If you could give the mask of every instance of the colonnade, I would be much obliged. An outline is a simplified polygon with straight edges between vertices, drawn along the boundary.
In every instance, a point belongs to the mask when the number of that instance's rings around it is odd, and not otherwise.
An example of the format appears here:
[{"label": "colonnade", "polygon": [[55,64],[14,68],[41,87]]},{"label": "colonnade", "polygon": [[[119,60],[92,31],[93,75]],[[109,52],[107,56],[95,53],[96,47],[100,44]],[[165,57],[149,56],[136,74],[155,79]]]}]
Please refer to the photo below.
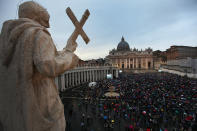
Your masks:
[{"label": "colonnade", "polygon": [[71,70],[67,71],[64,73],[55,78],[55,83],[59,90],[63,91],[72,87],[73,87],[89,82],[93,82],[105,79],[107,78],[107,74],[112,74],[112,78],[117,78],[118,76],[118,69],[110,66],[97,66],[93,67],[78,67]]}]

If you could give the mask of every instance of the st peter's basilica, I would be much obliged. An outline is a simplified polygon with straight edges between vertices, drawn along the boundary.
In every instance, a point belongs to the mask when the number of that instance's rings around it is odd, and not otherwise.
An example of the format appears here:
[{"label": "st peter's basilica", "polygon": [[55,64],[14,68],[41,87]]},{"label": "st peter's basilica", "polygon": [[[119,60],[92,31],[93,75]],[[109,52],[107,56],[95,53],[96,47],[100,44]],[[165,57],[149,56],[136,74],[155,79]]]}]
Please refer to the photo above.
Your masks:
[{"label": "st peter's basilica", "polygon": [[106,57],[108,60],[111,65],[112,63],[112,66],[117,67],[121,69],[131,69],[135,70],[142,69],[153,69],[154,66],[153,61],[153,56],[152,52],[153,52],[151,48],[148,48],[144,50],[139,50],[135,48],[133,49],[131,49],[129,45],[124,39],[124,37],[123,36],[117,47],[117,49],[114,49],[110,51],[108,56]]}]

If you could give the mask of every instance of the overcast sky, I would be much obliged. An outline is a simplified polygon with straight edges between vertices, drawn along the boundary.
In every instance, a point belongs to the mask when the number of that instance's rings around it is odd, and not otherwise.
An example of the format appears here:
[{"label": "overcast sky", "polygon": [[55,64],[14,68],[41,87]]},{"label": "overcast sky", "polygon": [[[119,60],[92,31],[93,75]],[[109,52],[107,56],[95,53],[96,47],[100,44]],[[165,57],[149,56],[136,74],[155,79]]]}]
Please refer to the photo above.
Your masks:
[{"label": "overcast sky", "polygon": [[[79,44],[76,53],[81,59],[104,58],[112,48],[116,48],[123,35],[126,41],[128,42],[131,48],[146,49],[144,48],[150,47],[154,50],[158,49],[164,51],[172,45],[178,45],[197,46],[197,0],[33,0],[39,3],[47,9],[50,15],[50,24],[51,28],[49,30],[58,49],[61,50],[65,45],[68,38],[74,30],[74,26],[64,11],[69,5],[79,20],[86,9],[89,9],[90,15],[83,28],[89,37],[91,42],[87,45],[86,45],[82,38],[78,37],[77,43]],[[27,0],[0,0],[0,29],[4,21],[17,18],[17,11],[18,5]]]}]

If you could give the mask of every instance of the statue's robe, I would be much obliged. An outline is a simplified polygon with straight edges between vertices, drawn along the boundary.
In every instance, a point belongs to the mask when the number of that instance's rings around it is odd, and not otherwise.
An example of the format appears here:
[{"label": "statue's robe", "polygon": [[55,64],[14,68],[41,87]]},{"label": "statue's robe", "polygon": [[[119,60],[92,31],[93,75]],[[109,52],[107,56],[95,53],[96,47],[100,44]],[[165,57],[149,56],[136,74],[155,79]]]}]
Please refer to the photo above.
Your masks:
[{"label": "statue's robe", "polygon": [[30,19],[25,18],[21,18],[16,20],[11,20],[4,22],[0,36],[0,122],[3,127],[5,131],[65,131],[64,107],[62,103],[58,94],[58,90],[55,84],[54,78],[58,75],[75,66],[78,62],[78,57],[73,53],[65,50],[58,52],[47,29],[34,21]]}]

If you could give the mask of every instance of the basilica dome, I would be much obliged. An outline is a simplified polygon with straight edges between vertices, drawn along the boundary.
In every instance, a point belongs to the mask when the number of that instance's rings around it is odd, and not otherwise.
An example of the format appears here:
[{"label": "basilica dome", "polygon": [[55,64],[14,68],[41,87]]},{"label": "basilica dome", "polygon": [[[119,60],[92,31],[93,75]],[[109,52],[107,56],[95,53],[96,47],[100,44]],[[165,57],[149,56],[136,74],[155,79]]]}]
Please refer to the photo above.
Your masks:
[{"label": "basilica dome", "polygon": [[123,36],[117,47],[117,51],[130,51],[130,49],[129,45],[124,39],[124,38]]}]

